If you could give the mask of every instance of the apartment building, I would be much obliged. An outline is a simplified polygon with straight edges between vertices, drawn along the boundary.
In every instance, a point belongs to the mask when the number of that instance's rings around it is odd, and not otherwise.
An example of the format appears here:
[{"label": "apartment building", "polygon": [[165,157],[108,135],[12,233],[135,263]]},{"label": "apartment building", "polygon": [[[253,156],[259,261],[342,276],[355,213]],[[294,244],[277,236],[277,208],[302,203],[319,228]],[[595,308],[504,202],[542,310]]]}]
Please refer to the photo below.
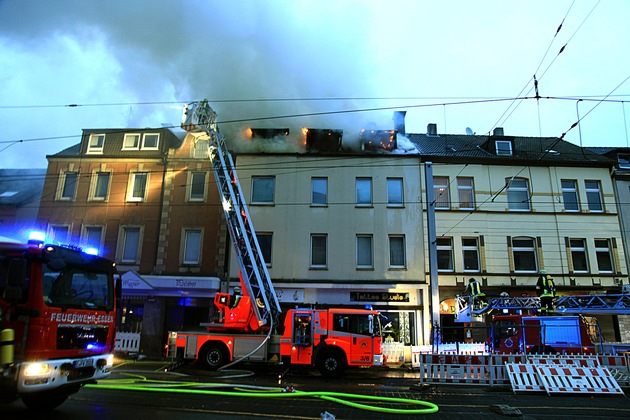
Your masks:
[{"label": "apartment building", "polygon": [[[425,265],[425,251],[420,190],[420,172],[417,155],[398,155],[365,151],[337,151],[327,152],[238,154],[236,163],[243,191],[249,202],[249,209],[270,275],[283,305],[363,306],[370,305],[384,313],[387,334],[394,340],[408,344],[425,343],[429,338],[428,286]],[[231,261],[231,276],[236,277],[236,262]]]},{"label": "apartment building", "polygon": [[48,166],[38,219],[39,226],[47,231],[50,240],[97,248],[102,256],[115,260],[123,278],[124,307],[120,327],[122,331],[142,332],[143,350],[150,355],[159,355],[166,339],[167,330],[196,326],[207,319],[212,295],[219,287],[219,278],[226,273],[225,228],[205,144],[197,144],[180,133],[166,128],[153,129],[85,129],[80,143],[47,158]]},{"label": "apartment building", "polygon": [[[513,296],[535,295],[535,286],[539,271],[544,270],[553,276],[559,294],[607,293],[629,278],[615,190],[610,174],[614,161],[557,138],[530,138],[504,135],[503,130],[498,128],[491,136],[437,134],[435,125],[429,125],[427,134],[413,134],[409,136],[424,160],[433,162],[433,186],[435,198],[437,248],[440,298],[448,308],[456,294],[462,294],[469,278],[473,277],[482,282],[484,292],[493,297],[505,291]],[[606,315],[598,320],[609,336],[619,335],[615,318]],[[445,315],[444,324],[449,325],[450,315]]]}]

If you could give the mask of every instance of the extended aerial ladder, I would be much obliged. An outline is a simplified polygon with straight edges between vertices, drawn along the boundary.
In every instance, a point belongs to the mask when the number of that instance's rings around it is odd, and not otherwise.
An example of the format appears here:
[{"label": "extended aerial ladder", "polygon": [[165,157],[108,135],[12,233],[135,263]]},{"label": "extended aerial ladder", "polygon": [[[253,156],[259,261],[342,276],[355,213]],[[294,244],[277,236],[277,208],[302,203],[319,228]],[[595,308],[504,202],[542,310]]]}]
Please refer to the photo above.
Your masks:
[{"label": "extended aerial ladder", "polygon": [[213,170],[226,220],[227,226],[239,268],[241,283],[245,289],[244,297],[248,296],[251,300],[251,308],[254,312],[256,318],[250,324],[242,326],[253,331],[263,326],[274,329],[277,325],[281,311],[280,305],[268,272],[243,195],[232,157],[227,148],[225,138],[219,131],[216,121],[217,115],[208,104],[206,100],[190,103],[185,106],[181,127],[195,137],[195,142],[208,141],[208,156],[211,161]]},{"label": "extended aerial ladder", "polygon": [[[552,312],[572,314],[599,314],[622,315],[630,314],[630,287],[626,287],[621,294],[577,295],[566,295],[557,297],[554,301],[554,308]],[[455,299],[455,322],[482,322],[485,315],[497,310],[516,311],[528,311],[532,313],[538,312],[541,307],[540,298],[528,296],[520,297],[502,297],[490,298],[486,305],[473,304],[473,297],[457,295]]]}]

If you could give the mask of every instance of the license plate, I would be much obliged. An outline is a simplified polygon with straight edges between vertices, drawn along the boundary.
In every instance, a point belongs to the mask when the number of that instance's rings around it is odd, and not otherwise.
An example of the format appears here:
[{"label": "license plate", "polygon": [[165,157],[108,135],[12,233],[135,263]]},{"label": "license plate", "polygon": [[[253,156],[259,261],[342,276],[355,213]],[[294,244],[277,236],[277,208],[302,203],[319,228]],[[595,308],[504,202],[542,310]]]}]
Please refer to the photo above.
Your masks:
[{"label": "license plate", "polygon": [[93,359],[89,358],[87,359],[82,359],[74,361],[74,367],[76,368],[93,367]]}]

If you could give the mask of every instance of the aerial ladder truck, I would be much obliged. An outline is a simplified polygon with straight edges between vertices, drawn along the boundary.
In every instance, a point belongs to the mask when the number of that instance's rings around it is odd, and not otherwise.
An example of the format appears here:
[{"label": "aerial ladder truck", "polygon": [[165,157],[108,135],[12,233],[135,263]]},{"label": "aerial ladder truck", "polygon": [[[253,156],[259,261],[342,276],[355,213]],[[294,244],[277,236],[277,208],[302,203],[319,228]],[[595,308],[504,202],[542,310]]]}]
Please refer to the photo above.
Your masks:
[{"label": "aerial ladder truck", "polygon": [[[455,312],[456,322],[471,323],[483,322],[486,315],[500,311],[500,313],[492,316],[488,338],[486,342],[489,351],[495,353],[546,353],[591,354],[607,346],[601,339],[601,335],[598,331],[598,326],[588,322],[584,315],[630,315],[630,286],[625,285],[620,294],[578,295],[568,295],[557,297],[554,302],[554,311],[548,316],[536,316],[541,307],[540,298],[531,296],[517,297],[503,296],[489,299],[486,305],[476,304],[472,298],[467,296],[457,296],[455,300]],[[627,348],[627,345],[617,345],[616,348]]]},{"label": "aerial ladder truck", "polygon": [[347,366],[372,366],[382,364],[382,331],[378,312],[370,309],[338,308],[317,309],[313,308],[295,308],[283,313],[260,248],[232,157],[226,145],[226,139],[219,131],[216,120],[217,116],[206,100],[185,105],[181,126],[193,137],[194,142],[208,142],[208,151],[236,261],[238,265],[242,296],[218,291],[214,297],[214,303],[220,315],[218,320],[201,324],[207,331],[170,331],[166,355],[171,358],[195,360],[208,369],[224,368],[243,360],[316,366],[325,376],[338,376]]}]

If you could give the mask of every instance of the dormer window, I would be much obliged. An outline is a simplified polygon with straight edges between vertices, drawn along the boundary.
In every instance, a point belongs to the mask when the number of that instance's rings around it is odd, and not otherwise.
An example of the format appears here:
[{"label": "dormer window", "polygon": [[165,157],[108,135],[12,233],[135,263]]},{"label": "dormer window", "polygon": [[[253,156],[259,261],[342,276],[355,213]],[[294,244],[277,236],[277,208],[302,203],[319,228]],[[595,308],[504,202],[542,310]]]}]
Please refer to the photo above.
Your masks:
[{"label": "dormer window", "polygon": [[495,140],[495,147],[496,155],[499,156],[511,156],[512,154],[512,142],[508,140]]},{"label": "dormer window", "polygon": [[103,154],[103,149],[105,137],[105,134],[91,134],[89,140],[88,144],[87,153]]},{"label": "dormer window", "polygon": [[145,133],[143,137],[142,145],[142,149],[158,149],[159,134],[155,133]]},{"label": "dormer window", "polygon": [[619,168],[626,169],[630,169],[630,154],[619,154],[618,156],[618,160]]},{"label": "dormer window", "polygon": [[140,139],[140,134],[136,133],[126,133],[124,136],[123,146],[123,150],[137,150],[139,149]]}]

